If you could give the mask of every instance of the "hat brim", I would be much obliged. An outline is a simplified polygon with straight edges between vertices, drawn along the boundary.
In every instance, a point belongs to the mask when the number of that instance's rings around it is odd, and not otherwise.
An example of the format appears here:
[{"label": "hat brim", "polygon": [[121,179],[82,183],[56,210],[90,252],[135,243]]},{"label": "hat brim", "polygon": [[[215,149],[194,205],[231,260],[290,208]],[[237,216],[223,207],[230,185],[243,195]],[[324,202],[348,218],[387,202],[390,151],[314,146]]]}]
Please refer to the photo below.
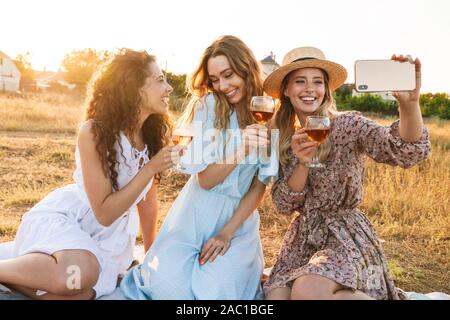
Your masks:
[{"label": "hat brim", "polygon": [[283,80],[290,72],[304,68],[318,68],[327,72],[329,79],[329,87],[332,92],[344,84],[347,78],[347,72],[344,67],[336,63],[327,60],[313,59],[308,59],[294,62],[280,67],[271,73],[265,80],[263,86],[265,92],[269,95],[275,98],[280,99],[281,84]]}]

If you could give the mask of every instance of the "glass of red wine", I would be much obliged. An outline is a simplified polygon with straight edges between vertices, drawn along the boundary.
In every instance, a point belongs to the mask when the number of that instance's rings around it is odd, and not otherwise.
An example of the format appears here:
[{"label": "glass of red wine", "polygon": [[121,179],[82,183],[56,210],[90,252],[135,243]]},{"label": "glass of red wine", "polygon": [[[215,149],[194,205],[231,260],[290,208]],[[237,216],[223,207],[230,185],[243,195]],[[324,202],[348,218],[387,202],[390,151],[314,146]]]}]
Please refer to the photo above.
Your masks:
[{"label": "glass of red wine", "polygon": [[[325,141],[329,134],[330,128],[330,123],[331,123],[329,118],[324,116],[309,116],[306,120],[305,128],[305,132],[310,140],[318,143],[318,146]],[[318,160],[318,147],[314,156],[311,162],[307,166],[311,168],[323,168],[326,166]]]},{"label": "glass of red wine", "polygon": [[[253,96],[250,105],[250,112],[257,123],[264,125],[272,118],[275,110],[275,100],[270,96]],[[270,152],[270,148],[264,147],[259,150],[260,154],[260,158],[263,163],[269,162]]]}]

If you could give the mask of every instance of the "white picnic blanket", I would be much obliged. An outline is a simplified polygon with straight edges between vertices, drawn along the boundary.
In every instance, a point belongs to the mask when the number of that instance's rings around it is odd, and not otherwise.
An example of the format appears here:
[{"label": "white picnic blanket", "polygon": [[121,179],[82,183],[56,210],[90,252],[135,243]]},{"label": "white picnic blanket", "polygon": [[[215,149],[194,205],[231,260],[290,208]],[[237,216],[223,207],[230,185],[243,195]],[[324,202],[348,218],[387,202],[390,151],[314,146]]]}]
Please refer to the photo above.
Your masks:
[{"label": "white picnic blanket", "polygon": [[[424,294],[419,293],[415,292],[406,292],[408,299],[413,300],[450,300],[450,295],[442,292],[435,292]],[[0,284],[0,300],[23,300],[27,298],[19,294],[13,293],[6,287]],[[126,300],[120,289],[121,288],[117,288],[112,294],[105,296],[100,297],[98,300]],[[144,258],[145,252],[143,246],[136,246],[134,252],[134,259],[138,260],[141,264]],[[4,243],[0,245],[0,253],[5,252],[4,249],[11,245],[11,243]],[[264,274],[270,274],[270,268],[264,269]],[[0,254],[0,260],[7,258],[4,253],[2,258]]]}]

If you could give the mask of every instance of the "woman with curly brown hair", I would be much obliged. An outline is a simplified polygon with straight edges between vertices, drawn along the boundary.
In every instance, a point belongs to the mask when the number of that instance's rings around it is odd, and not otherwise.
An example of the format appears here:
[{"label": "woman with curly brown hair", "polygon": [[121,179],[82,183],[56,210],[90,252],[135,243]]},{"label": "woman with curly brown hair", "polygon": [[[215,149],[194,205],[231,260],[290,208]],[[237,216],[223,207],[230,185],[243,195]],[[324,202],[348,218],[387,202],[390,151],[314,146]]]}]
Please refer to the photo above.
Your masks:
[{"label": "woman with curly brown hair", "polygon": [[[167,146],[170,127],[167,114],[169,98],[172,88],[167,82],[154,57],[145,52],[122,49],[100,68],[90,85],[86,119],[79,132],[75,155],[77,167],[73,175],[75,183],[53,191],[24,215],[14,242],[10,244],[9,258],[0,260],[0,282],[34,299],[90,299],[111,293],[115,289],[119,273],[124,271],[130,266],[140,220],[146,250],[155,239],[157,214],[157,183],[160,173],[173,165],[172,156],[179,150]],[[4,251],[7,246],[3,245],[0,249]]]}]

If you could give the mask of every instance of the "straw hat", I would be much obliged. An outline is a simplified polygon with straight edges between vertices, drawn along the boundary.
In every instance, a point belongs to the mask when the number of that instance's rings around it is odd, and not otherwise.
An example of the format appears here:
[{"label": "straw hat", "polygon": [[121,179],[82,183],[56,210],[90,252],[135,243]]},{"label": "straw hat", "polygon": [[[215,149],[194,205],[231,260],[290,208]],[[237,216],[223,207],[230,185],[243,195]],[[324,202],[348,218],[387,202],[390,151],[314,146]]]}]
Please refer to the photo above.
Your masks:
[{"label": "straw hat", "polygon": [[329,86],[332,92],[333,91],[340,87],[345,81],[347,77],[347,72],[344,67],[336,63],[326,60],[322,51],[313,47],[299,47],[301,48],[296,48],[288,52],[283,59],[282,66],[275,70],[265,79],[263,86],[265,92],[269,95],[275,98],[279,98],[281,84],[284,78],[292,71],[303,68],[319,68],[327,72],[329,79]]}]

